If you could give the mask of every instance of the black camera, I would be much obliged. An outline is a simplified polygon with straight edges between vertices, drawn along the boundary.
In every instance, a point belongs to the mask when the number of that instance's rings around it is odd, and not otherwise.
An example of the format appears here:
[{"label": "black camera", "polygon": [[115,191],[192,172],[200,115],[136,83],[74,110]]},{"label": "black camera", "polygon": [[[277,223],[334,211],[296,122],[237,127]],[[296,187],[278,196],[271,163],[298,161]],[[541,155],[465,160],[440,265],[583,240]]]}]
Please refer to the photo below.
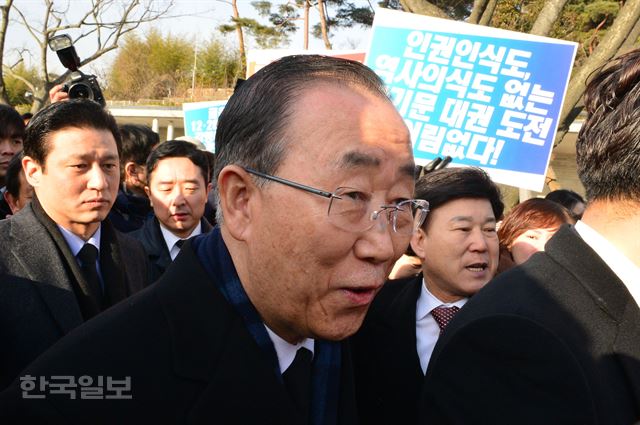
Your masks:
[{"label": "black camera", "polygon": [[49,47],[56,52],[62,64],[71,72],[69,80],[64,84],[63,91],[67,92],[70,98],[83,98],[92,100],[100,104],[104,107],[106,104],[104,97],[95,76],[82,73],[79,69],[80,64],[80,60],[73,45],[71,38],[65,34],[60,34],[49,39]]}]

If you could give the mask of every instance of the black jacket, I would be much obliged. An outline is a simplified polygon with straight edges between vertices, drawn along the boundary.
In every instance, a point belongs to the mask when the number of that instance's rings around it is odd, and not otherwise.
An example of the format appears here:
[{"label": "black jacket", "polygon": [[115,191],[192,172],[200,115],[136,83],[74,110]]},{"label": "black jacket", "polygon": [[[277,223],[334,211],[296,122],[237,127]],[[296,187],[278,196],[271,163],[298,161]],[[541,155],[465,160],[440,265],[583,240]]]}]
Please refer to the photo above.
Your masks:
[{"label": "black jacket", "polygon": [[453,319],[437,343],[427,371],[421,401],[421,424],[582,424],[628,425],[640,420],[640,309],[624,285],[606,264],[581,238],[572,226],[565,225],[546,243],[545,252],[534,254],[529,261],[500,275],[475,295]]},{"label": "black jacket", "polygon": [[[65,242],[57,243],[33,211],[35,200],[10,219],[0,222],[0,306],[0,389],[9,384],[21,370],[60,338],[84,322],[84,318],[98,313],[102,308],[91,310],[87,299],[77,295],[83,291],[83,282],[80,269]],[[107,307],[146,287],[148,274],[147,259],[140,243],[110,228],[109,223],[104,221],[101,243],[101,257],[103,277],[110,282],[109,274],[121,275],[118,293],[113,295]],[[105,255],[109,255],[111,262],[103,262]],[[57,238],[62,239],[62,235],[58,233]],[[112,264],[108,270],[106,264]]]},{"label": "black jacket", "polygon": [[[107,376],[131,379],[130,399],[73,400],[66,396],[49,396],[43,400],[23,399],[18,382],[14,382],[11,387],[0,395],[0,423],[59,424],[241,424],[290,424],[302,422],[284,386],[278,379],[272,366],[246,328],[242,318],[226,300],[201,265],[190,244],[186,243],[178,256],[158,282],[79,328],[33,363],[24,373],[33,376],[63,375],[68,376]],[[350,353],[345,344],[342,351],[341,386],[338,409],[338,424],[353,424],[356,420]]]},{"label": "black jacket", "polygon": [[352,339],[358,408],[361,424],[413,424],[417,421],[418,401],[424,379],[416,346],[416,304],[421,292],[423,278],[421,274],[413,277],[386,282],[374,301],[359,332]]}]

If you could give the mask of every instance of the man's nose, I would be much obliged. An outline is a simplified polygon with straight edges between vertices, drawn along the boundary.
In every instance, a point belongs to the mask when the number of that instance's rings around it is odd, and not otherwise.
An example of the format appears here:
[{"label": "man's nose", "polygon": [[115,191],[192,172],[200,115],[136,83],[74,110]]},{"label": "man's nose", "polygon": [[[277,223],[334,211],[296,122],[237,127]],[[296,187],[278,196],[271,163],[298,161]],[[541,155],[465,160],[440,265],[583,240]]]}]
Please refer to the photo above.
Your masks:
[{"label": "man's nose", "polygon": [[179,206],[183,205],[186,201],[185,202],[185,197],[184,190],[177,186],[174,189],[173,193],[172,202],[173,205]]},{"label": "man's nose", "polygon": [[470,250],[475,251],[483,252],[488,251],[489,243],[485,234],[482,229],[478,228],[472,231],[471,237]]},{"label": "man's nose", "polygon": [[99,164],[93,165],[89,173],[89,179],[87,185],[89,189],[97,190],[99,191],[103,190],[108,186],[108,182],[106,174]]}]

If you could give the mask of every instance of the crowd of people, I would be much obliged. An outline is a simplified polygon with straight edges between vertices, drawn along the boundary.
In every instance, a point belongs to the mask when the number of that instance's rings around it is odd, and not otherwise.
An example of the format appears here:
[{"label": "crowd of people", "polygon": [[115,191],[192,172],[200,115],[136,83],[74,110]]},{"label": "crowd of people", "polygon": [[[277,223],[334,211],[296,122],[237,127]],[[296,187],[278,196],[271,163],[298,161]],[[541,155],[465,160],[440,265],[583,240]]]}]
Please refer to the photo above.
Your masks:
[{"label": "crowd of people", "polygon": [[215,158],[191,140],[163,141],[145,125],[118,125],[109,112],[95,102],[52,94],[52,103],[30,118],[28,126],[14,109],[0,105],[0,183],[3,199],[0,236],[0,423],[75,424],[211,423],[232,424],[632,424],[640,420],[640,258],[636,240],[640,221],[640,141],[635,136],[640,125],[640,50],[613,60],[591,79],[584,99],[588,114],[577,141],[578,172],[589,202],[567,189],[522,202],[506,212],[499,188],[481,168],[449,166],[450,157],[419,168],[415,166],[409,132],[379,77],[362,63],[315,55],[289,56],[270,64],[237,86],[218,121]]}]

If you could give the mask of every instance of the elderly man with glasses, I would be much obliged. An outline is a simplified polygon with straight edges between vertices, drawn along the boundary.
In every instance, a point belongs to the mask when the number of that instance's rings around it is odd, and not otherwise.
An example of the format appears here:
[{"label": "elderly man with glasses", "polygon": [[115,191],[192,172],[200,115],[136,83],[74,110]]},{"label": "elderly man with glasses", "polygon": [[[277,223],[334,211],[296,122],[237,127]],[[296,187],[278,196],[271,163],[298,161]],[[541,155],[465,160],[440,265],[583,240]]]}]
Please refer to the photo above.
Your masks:
[{"label": "elderly man with glasses", "polygon": [[396,259],[405,251],[413,233],[421,226],[429,210],[427,201],[414,199],[414,167],[409,131],[388,98],[381,80],[370,69],[349,60],[317,56],[290,56],[265,67],[237,88],[220,117],[216,137],[217,229],[189,241],[159,281],[140,296],[111,310],[53,349],[25,372],[30,376],[54,375],[111,377],[125,383],[124,400],[81,400],[47,393],[45,400],[21,400],[17,385],[3,399],[20,418],[51,414],[49,422],[73,423],[96,418],[105,423],[325,424],[357,422],[349,348],[343,340],[357,331],[372,300],[382,286]]}]

